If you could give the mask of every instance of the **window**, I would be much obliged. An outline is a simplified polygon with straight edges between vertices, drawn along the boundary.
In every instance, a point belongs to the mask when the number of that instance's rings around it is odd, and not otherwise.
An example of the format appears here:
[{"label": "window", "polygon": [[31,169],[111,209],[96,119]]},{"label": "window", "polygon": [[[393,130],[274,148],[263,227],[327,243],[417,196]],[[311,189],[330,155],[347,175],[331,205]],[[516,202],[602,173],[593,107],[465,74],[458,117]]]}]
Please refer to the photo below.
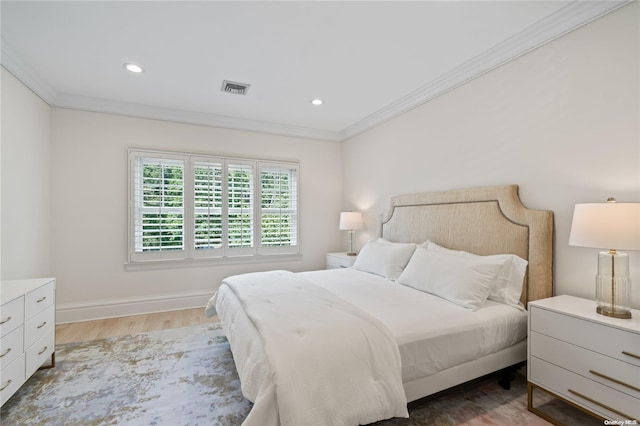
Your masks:
[{"label": "window", "polygon": [[278,247],[297,246],[297,170],[292,168],[277,167],[264,165],[261,169],[260,173],[261,187],[261,246]]},{"label": "window", "polygon": [[254,167],[250,164],[229,164],[227,168],[227,212],[228,244],[229,248],[249,248],[253,247],[254,241],[253,235],[254,227],[254,214],[253,210],[254,202],[254,187],[253,183],[254,177]]},{"label": "window", "polygon": [[194,169],[194,226],[195,238],[194,249],[199,250],[222,248],[222,163],[202,162],[195,162]]},{"label": "window", "polygon": [[129,150],[130,169],[130,215],[129,262],[172,260],[228,258],[277,254],[299,254],[298,237],[298,163],[206,156],[193,154],[135,150]]},{"label": "window", "polygon": [[135,226],[135,250],[153,252],[155,258],[163,258],[166,252],[172,252],[182,250],[184,245],[184,165],[182,161],[168,158],[159,158],[137,157],[136,160],[134,184],[136,188],[135,196],[136,202],[135,216],[134,220]]}]

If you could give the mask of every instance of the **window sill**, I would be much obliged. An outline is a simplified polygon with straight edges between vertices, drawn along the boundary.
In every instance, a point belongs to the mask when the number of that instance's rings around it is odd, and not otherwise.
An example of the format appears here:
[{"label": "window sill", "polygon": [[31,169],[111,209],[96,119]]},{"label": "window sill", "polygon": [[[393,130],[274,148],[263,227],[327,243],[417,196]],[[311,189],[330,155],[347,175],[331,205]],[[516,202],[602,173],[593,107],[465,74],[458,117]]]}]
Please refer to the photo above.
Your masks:
[{"label": "window sill", "polygon": [[302,260],[302,253],[296,253],[294,254],[280,254],[243,256],[212,258],[180,259],[170,260],[155,260],[128,262],[124,264],[125,271],[157,270],[160,269],[170,269],[217,266],[222,265],[247,264],[270,263]]}]

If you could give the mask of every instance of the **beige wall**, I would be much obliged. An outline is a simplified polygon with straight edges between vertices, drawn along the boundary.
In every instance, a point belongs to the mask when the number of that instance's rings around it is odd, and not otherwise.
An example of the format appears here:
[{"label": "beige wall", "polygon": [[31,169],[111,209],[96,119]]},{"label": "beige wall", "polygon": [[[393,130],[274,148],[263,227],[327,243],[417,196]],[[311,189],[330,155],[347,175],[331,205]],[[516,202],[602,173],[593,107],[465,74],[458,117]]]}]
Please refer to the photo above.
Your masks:
[{"label": "beige wall", "polygon": [[1,225],[1,279],[6,280],[49,276],[52,274],[49,249],[50,239],[50,202],[51,198],[50,175],[50,121],[51,111],[49,106],[2,67],[1,72],[1,160]]},{"label": "beige wall", "polygon": [[[59,317],[63,321],[87,315],[110,316],[125,309],[140,310],[173,308],[185,305],[202,305],[224,277],[233,274],[266,269],[287,269],[297,271],[324,268],[326,252],[339,248],[338,220],[341,196],[341,149],[339,144],[303,139],[176,123],[54,108],[52,114],[52,256],[53,272],[58,280]],[[125,270],[127,239],[127,147],[137,147],[191,151],[205,153],[300,160],[301,166],[301,240],[302,260],[284,262],[228,264],[215,266],[129,271]]]},{"label": "beige wall", "polygon": [[[527,207],[555,211],[555,292],[593,298],[597,250],[567,246],[574,203],[603,202],[612,195],[619,200],[640,202],[640,131],[639,4],[635,2],[460,87],[403,115],[343,143],[343,207],[366,210],[367,231],[360,234],[359,245],[375,235],[381,215],[386,211],[388,197],[395,194],[510,183],[519,184],[521,198]],[[640,308],[640,252],[631,252],[634,307]]]}]

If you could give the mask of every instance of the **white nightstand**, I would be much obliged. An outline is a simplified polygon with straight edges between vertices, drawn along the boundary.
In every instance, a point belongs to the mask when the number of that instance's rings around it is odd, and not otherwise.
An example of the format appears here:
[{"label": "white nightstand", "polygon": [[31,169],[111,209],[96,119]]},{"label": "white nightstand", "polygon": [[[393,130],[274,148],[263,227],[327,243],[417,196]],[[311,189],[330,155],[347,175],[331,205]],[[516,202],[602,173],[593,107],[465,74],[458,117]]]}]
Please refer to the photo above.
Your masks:
[{"label": "white nightstand", "polygon": [[596,314],[594,301],[563,295],[529,303],[528,358],[528,409],[536,414],[557,425],[562,423],[532,405],[532,394],[534,390],[541,389],[570,404],[602,420],[640,420],[640,311],[632,310],[632,319],[617,319]]},{"label": "white nightstand", "polygon": [[339,252],[335,253],[328,253],[326,257],[326,268],[329,269],[345,268],[353,266],[357,256],[350,256],[345,252]]}]

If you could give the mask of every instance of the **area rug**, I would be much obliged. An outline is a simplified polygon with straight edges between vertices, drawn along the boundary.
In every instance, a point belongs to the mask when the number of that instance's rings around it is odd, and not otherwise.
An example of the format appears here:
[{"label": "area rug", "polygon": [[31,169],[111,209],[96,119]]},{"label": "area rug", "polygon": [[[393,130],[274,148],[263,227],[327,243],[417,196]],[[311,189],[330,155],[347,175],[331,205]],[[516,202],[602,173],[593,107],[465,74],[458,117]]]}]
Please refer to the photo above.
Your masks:
[{"label": "area rug", "polygon": [[252,404],[242,397],[239,381],[228,344],[217,323],[138,334],[130,336],[56,346],[56,366],[52,369],[39,371],[2,407],[0,423],[6,425],[239,425],[250,410]]},{"label": "area rug", "polygon": [[[2,408],[0,422],[4,425],[209,425],[231,426],[240,425],[251,408],[251,403],[242,397],[239,381],[228,344],[218,324],[209,324],[88,342],[59,345],[56,349],[56,368],[38,371]],[[523,377],[517,376],[510,390],[504,390],[498,385],[495,377],[468,384],[434,398],[428,398],[409,405],[410,419],[392,419],[376,423],[377,426],[438,425],[519,425],[548,425],[544,421],[526,410],[526,383]]]}]

